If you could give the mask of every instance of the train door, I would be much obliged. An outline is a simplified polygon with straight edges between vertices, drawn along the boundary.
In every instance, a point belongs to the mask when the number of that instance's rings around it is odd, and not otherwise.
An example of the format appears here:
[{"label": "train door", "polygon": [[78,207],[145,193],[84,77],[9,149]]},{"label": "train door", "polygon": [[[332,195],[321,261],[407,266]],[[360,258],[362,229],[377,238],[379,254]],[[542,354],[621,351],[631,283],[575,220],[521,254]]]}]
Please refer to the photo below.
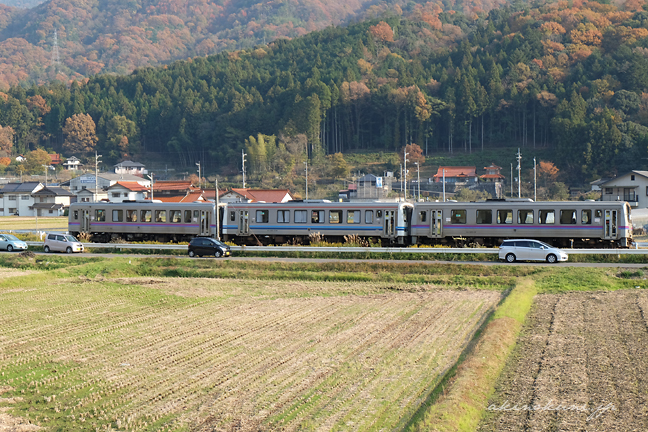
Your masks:
[{"label": "train door", "polygon": [[618,220],[617,216],[618,210],[605,210],[604,219],[604,239],[617,239]]},{"label": "train door", "polygon": [[239,234],[244,235],[250,234],[249,233],[249,214],[247,210],[239,210]]},{"label": "train door", "polygon": [[442,237],[442,210],[430,210],[430,238],[438,238]]},{"label": "train door", "polygon": [[200,236],[210,236],[210,217],[211,211],[201,210],[200,213]]},{"label": "train door", "polygon": [[389,238],[393,238],[395,235],[396,213],[394,210],[384,210],[384,228],[383,237]]},{"label": "train door", "polygon": [[81,213],[80,222],[80,232],[85,233],[89,232],[90,228],[90,211],[88,210],[81,210],[80,213]]}]

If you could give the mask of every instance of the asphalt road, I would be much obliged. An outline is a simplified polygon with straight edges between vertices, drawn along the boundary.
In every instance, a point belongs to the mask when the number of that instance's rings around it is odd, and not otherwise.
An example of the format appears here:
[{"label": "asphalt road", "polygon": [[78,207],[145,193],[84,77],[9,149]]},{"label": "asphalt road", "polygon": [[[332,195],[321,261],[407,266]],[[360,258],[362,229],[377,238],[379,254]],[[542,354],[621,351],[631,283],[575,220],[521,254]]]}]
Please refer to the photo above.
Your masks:
[{"label": "asphalt road", "polygon": [[[607,267],[614,268],[648,268],[648,263],[641,264],[629,263],[581,263],[567,262],[551,264],[544,262],[518,262],[510,264],[502,262],[482,261],[453,261],[423,260],[391,260],[388,262],[407,263],[452,264],[455,265],[478,265],[491,266],[495,265],[518,266],[540,266],[563,267],[596,267],[603,268]],[[250,261],[297,263],[299,262],[308,263],[343,262],[372,263],[381,262],[386,260],[358,259],[339,259],[317,258],[291,258],[269,257],[239,257],[234,256],[218,259],[219,260]],[[186,255],[154,255],[132,254],[111,254],[84,253],[80,254],[74,254],[73,256],[110,258],[114,257],[133,258],[144,258],[148,257],[165,258],[177,258],[211,260],[216,260],[216,258],[211,257],[195,258],[190,258]],[[33,252],[37,255],[67,255],[63,253],[53,253],[47,254],[43,252]],[[3,255],[10,252],[0,251]]]}]

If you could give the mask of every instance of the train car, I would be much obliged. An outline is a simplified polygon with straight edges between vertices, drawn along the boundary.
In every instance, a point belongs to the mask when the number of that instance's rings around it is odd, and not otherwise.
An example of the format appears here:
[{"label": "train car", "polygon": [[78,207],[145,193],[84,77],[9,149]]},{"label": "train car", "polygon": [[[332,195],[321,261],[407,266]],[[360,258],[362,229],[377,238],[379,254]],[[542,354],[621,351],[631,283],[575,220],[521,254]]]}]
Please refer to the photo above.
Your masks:
[{"label": "train car", "polygon": [[91,240],[95,242],[108,242],[115,239],[123,239],[129,241],[136,241],[185,242],[197,236],[205,236],[216,237],[216,222],[215,205],[211,203],[198,202],[192,203],[171,203],[143,201],[125,201],[120,203],[100,202],[92,202],[74,203],[70,205],[69,214],[69,232],[75,236],[82,233],[91,236]]},{"label": "train car", "polygon": [[407,245],[409,237],[409,221],[413,208],[413,204],[394,202],[368,202],[356,203],[307,200],[309,201],[292,201],[284,203],[230,203],[226,205],[223,217],[222,234],[224,240],[246,245],[254,245],[283,244],[289,242],[309,244],[309,235],[319,233],[327,241],[342,242],[347,235],[354,235],[385,245]]},{"label": "train car", "polygon": [[541,240],[552,245],[563,247],[629,247],[633,244],[630,206],[627,202],[591,201],[536,202],[528,200],[488,200],[484,202],[428,202],[416,203],[412,217],[411,228],[412,244],[468,244],[473,243],[496,246],[504,239],[515,238],[531,238]]}]

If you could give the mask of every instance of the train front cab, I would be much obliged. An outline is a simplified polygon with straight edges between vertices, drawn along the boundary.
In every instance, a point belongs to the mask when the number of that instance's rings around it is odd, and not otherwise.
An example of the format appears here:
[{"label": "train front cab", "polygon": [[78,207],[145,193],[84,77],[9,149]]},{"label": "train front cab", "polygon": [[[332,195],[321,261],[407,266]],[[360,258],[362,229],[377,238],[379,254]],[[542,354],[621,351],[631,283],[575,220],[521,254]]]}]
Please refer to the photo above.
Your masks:
[{"label": "train front cab", "polygon": [[629,247],[634,243],[632,230],[631,209],[629,203],[624,202],[622,207],[603,209],[603,215],[604,219],[603,224],[603,239],[612,242],[616,242],[619,247]]}]

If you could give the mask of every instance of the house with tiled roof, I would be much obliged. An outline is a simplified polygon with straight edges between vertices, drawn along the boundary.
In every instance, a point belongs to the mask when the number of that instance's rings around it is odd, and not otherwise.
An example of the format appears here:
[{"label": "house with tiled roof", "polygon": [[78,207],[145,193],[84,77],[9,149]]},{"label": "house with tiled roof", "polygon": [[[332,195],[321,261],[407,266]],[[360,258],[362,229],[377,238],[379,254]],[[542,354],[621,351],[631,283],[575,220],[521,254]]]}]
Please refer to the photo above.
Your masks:
[{"label": "house with tiled roof", "polygon": [[57,165],[62,164],[63,162],[61,158],[60,154],[55,153],[53,154],[49,154],[50,160],[50,165],[54,166]]},{"label": "house with tiled roof", "polygon": [[[87,202],[96,201],[91,197],[88,201],[84,201],[89,198],[86,190],[93,190],[98,189],[96,199],[97,202],[108,197],[105,191],[111,186],[119,182],[135,182],[145,187],[150,187],[150,180],[133,175],[127,174],[99,173],[96,180],[94,173],[87,173],[71,179],[69,183],[71,192],[77,195],[79,202]],[[79,198],[79,194],[84,195]]]},{"label": "house with tiled roof", "polygon": [[633,170],[624,174],[600,184],[602,194],[601,201],[625,201],[629,203],[632,208],[648,208],[648,171],[637,170]]},{"label": "house with tiled roof", "polygon": [[478,177],[476,173],[476,166],[459,166],[455,167],[449,166],[439,166],[437,173],[433,177],[433,182],[438,183],[443,182],[445,177],[445,183],[470,184],[478,183]]},{"label": "house with tiled roof", "polygon": [[66,160],[63,164],[64,167],[68,170],[74,171],[79,169],[83,165],[79,159],[74,156],[72,156]]},{"label": "house with tiled roof", "polygon": [[62,216],[65,210],[71,203],[75,196],[74,194],[64,188],[51,186],[47,186],[31,194],[34,199],[34,204],[28,208],[36,215],[44,217],[49,216]]},{"label": "house with tiled roof", "polygon": [[40,190],[44,187],[42,183],[38,182],[24,182],[22,183],[8,183],[0,191],[0,216],[18,215],[23,216],[34,216],[35,214],[32,208],[34,201],[32,194]]},{"label": "house with tiled roof", "polygon": [[185,195],[169,196],[164,196],[154,195],[154,200],[157,201],[173,203],[183,203],[202,202],[206,201],[203,196],[203,191],[198,191],[196,192],[190,192]]},{"label": "house with tiled roof", "polygon": [[242,202],[257,202],[278,203],[282,203],[293,200],[294,198],[288,189],[266,189],[232,188],[231,191],[247,200]]},{"label": "house with tiled roof", "polygon": [[503,168],[497,166],[492,162],[491,165],[487,167],[483,167],[486,173],[480,177],[483,181],[488,182],[504,182],[505,176],[501,174],[500,170]]},{"label": "house with tiled roof", "polygon": [[119,181],[106,189],[107,196],[110,202],[137,201],[146,199],[149,195],[149,188],[137,182],[130,181],[130,182]]},{"label": "house with tiled roof", "polygon": [[[202,195],[203,197],[206,201],[215,202],[216,193],[215,189],[204,189]],[[223,200],[223,196],[224,196],[230,191],[226,189],[219,189],[218,194],[219,192],[219,202],[224,202]]]},{"label": "house with tiled roof", "polygon": [[129,160],[127,160],[114,165],[114,174],[126,174],[137,175],[142,176],[148,173],[144,165],[138,162],[134,162]]}]

